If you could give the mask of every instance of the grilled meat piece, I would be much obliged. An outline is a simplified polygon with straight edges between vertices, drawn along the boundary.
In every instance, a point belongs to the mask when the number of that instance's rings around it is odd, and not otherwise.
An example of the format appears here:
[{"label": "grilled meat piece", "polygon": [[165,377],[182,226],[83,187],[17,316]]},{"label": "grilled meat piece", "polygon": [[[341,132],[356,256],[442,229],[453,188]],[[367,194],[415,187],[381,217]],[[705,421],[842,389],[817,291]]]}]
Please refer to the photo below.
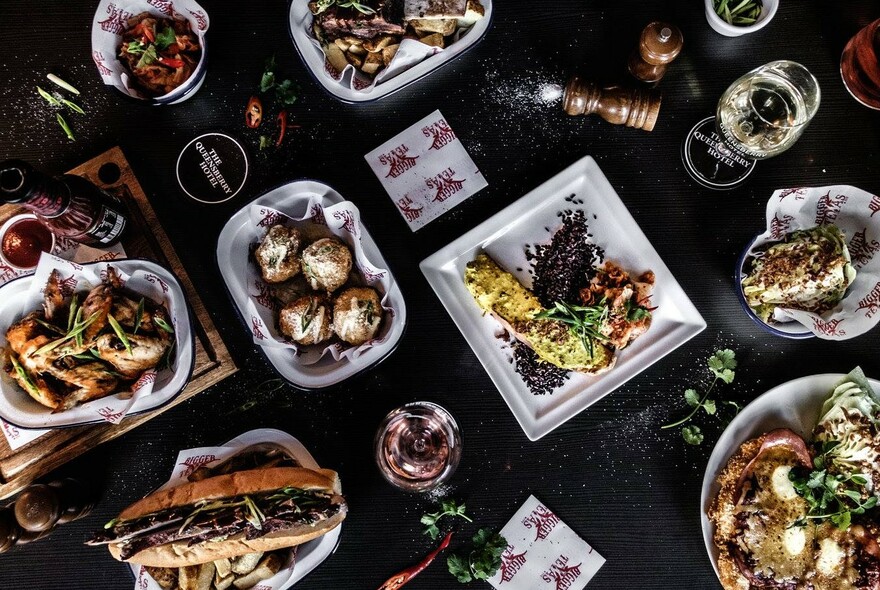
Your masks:
[{"label": "grilled meat piece", "polygon": [[332,40],[346,36],[352,36],[363,39],[372,39],[379,35],[398,35],[403,36],[405,32],[402,11],[399,3],[388,0],[372,0],[361,3],[375,10],[373,14],[365,14],[353,8],[340,8],[334,5],[319,13],[317,3],[311,3],[310,7],[315,17],[315,24],[320,27],[327,38]]}]

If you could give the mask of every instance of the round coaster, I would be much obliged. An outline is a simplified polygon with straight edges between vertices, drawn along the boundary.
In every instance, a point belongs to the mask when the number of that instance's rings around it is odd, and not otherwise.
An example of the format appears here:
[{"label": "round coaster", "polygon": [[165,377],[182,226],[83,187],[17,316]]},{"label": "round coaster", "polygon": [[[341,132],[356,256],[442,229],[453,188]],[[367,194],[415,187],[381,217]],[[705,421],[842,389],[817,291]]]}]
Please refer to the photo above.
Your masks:
[{"label": "round coaster", "polygon": [[197,201],[210,204],[222,203],[232,198],[240,192],[246,182],[249,171],[248,157],[243,147],[236,139],[221,133],[207,133],[192,140],[183,148],[177,160],[176,173],[179,186],[185,194]]},{"label": "round coaster", "polygon": [[725,145],[716,131],[715,117],[711,116],[698,122],[689,132],[682,147],[682,157],[686,170],[692,178],[702,185],[715,190],[728,190],[741,185],[754,169],[757,161]]}]

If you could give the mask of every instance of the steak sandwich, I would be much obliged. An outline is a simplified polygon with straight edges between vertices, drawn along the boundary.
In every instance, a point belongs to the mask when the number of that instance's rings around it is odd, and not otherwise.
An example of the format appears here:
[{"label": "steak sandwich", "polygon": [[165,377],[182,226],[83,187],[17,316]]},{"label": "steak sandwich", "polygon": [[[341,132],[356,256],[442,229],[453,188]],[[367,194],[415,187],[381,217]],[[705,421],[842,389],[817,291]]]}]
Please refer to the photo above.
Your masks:
[{"label": "steak sandwich", "polygon": [[154,567],[180,567],[295,546],[321,536],[340,524],[348,512],[338,475],[332,470],[277,466],[250,469],[217,475],[154,492],[125,509],[87,544],[107,545],[114,559]]}]

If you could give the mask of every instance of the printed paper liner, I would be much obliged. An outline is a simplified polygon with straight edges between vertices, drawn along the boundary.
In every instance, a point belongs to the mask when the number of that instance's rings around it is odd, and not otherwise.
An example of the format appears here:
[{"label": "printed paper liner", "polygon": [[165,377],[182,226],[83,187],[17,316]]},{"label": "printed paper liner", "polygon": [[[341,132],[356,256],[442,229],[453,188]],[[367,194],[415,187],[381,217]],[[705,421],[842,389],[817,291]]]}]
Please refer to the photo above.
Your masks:
[{"label": "printed paper liner", "polygon": [[[44,253],[32,278],[21,278],[16,281],[29,281],[26,291],[4,305],[0,303],[0,315],[4,329],[29,313],[41,307],[45,285],[52,271],[58,269],[62,278],[62,288],[67,293],[82,293],[100,284],[110,265],[116,269],[126,291],[138,294],[165,305],[175,328],[175,356],[172,370],[146,371],[135,383],[130,392],[122,392],[85,403],[57,414],[33,400],[7,375],[3,374],[0,389],[0,415],[14,425],[25,428],[57,427],[100,422],[118,424],[129,412],[149,409],[169,400],[182,390],[189,378],[194,355],[187,307],[184,294],[172,275],[154,263],[138,260],[122,260],[110,262],[98,262],[82,265]],[[11,289],[17,285],[10,283],[3,288]],[[5,335],[0,340],[0,346],[5,346]]]},{"label": "printed paper liner", "polygon": [[[205,45],[205,35],[209,27],[210,22],[206,12],[195,0],[100,0],[95,14],[92,27],[92,57],[104,83],[133,98],[167,104],[179,101],[201,82],[205,72],[207,51]],[[176,18],[188,21],[192,30],[198,37],[202,49],[200,59],[190,78],[172,92],[158,97],[144,96],[130,80],[129,73],[117,57],[122,34],[128,27],[127,23],[128,19],[143,12],[148,12],[162,18]]]},{"label": "printed paper liner", "polygon": [[[170,479],[158,489],[171,488],[187,482],[188,476],[201,466],[224,461],[253,445],[261,443],[274,443],[283,447],[304,467],[311,469],[320,468],[311,455],[299,441],[288,433],[272,429],[257,429],[243,434],[221,446],[187,449],[179,452]],[[259,583],[255,588],[262,590],[285,590],[301,579],[331,554],[335,549],[342,528],[340,524],[323,536],[299,546],[295,554],[291,551],[287,560],[276,575]],[[163,590],[146,572],[143,566],[130,564],[135,580],[135,590]]]},{"label": "printed paper liner", "polygon": [[[477,42],[488,27],[492,13],[492,0],[482,0],[486,15],[471,27],[459,27],[454,36],[455,41],[445,48],[432,47],[413,39],[403,39],[397,52],[389,65],[373,78],[361,73],[351,63],[341,72],[336,71],[327,62],[320,42],[316,39],[312,29],[313,16],[309,9],[307,0],[292,0],[289,17],[292,37],[308,67],[334,95],[345,100],[359,101],[380,98],[411,81],[429,73],[431,69],[409,78],[396,88],[386,91],[380,87],[435,55],[449,53],[453,56],[461,53]],[[437,67],[449,60],[438,60]]]},{"label": "printed paper liner", "polygon": [[880,214],[880,197],[848,185],[781,189],[774,192],[768,203],[766,212],[767,230],[756,239],[747,255],[747,259],[763,246],[780,241],[785,235],[797,230],[808,229],[818,225],[836,224],[845,234],[853,266],[857,269],[857,277],[849,287],[843,300],[836,307],[821,315],[797,310],[777,308],[776,320],[797,321],[820,338],[832,340],[844,340],[864,334],[880,321],[880,256]]},{"label": "printed paper liner", "polygon": [[[353,203],[345,201],[326,208],[321,206],[322,196],[311,196],[304,217],[291,218],[284,213],[264,205],[250,205],[249,214],[253,234],[252,245],[259,244],[270,227],[279,223],[300,229],[304,236],[304,241],[310,243],[320,238],[334,236],[349,246],[353,255],[352,280],[374,288],[380,293],[384,315],[377,338],[359,346],[351,346],[339,341],[333,341],[328,345],[301,346],[288,339],[277,330],[277,314],[281,307],[273,293],[273,287],[263,281],[257,264],[251,261],[247,266],[248,303],[247,307],[254,342],[260,346],[291,349],[297,352],[296,359],[300,364],[309,365],[316,363],[328,353],[336,361],[343,359],[354,360],[372,347],[385,342],[388,337],[392,321],[396,316],[401,303],[395,296],[391,296],[391,277],[387,269],[379,268],[367,259],[361,240],[361,228],[359,211]],[[313,293],[311,289],[305,288],[302,293]]]}]

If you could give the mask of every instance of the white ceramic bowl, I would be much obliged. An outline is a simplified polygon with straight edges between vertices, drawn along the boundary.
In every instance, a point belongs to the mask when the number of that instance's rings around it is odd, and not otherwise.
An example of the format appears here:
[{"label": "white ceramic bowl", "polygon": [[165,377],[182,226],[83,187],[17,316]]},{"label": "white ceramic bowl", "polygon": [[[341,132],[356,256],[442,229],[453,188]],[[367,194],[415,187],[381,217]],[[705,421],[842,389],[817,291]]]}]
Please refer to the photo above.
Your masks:
[{"label": "white ceramic bowl", "polygon": [[[175,336],[176,340],[174,368],[159,371],[151,393],[139,397],[127,411],[127,416],[155,409],[172,401],[188,383],[194,366],[195,346],[188,305],[183,288],[172,273],[154,262],[138,259],[125,259],[111,262],[112,266],[129,275],[143,279],[136,282],[145,289],[131,287],[131,279],[126,288],[157,300],[162,299],[154,293],[164,293],[164,302],[175,321]],[[58,428],[105,422],[99,410],[112,398],[125,399],[125,393],[87,402],[65,411],[56,413],[35,401],[4,371],[0,376],[0,417],[18,427],[27,429]],[[32,310],[38,309],[43,301],[41,295],[30,288],[34,275],[27,275],[11,281],[0,287],[0,349],[6,346],[5,332],[8,327]],[[103,262],[81,265],[85,268],[108,264]],[[147,284],[158,289],[148,293]]]},{"label": "white ceramic bowl", "polygon": [[757,20],[754,24],[745,26],[733,25],[728,23],[716,14],[713,0],[704,0],[707,20],[712,29],[725,36],[731,37],[735,37],[754,32],[759,30],[768,24],[774,17],[779,6],[779,0],[763,0],[763,8]]},{"label": "white ceramic bowl", "polygon": [[[0,243],[4,238],[8,230],[12,228],[16,224],[24,220],[37,220],[36,215],[29,213],[24,213],[9,218],[0,228]],[[33,270],[34,266],[28,267],[21,267],[9,261],[0,248],[0,263],[13,269],[26,271]],[[56,240],[56,235],[47,229],[46,231],[51,235],[51,245],[48,253],[54,251]]]}]

